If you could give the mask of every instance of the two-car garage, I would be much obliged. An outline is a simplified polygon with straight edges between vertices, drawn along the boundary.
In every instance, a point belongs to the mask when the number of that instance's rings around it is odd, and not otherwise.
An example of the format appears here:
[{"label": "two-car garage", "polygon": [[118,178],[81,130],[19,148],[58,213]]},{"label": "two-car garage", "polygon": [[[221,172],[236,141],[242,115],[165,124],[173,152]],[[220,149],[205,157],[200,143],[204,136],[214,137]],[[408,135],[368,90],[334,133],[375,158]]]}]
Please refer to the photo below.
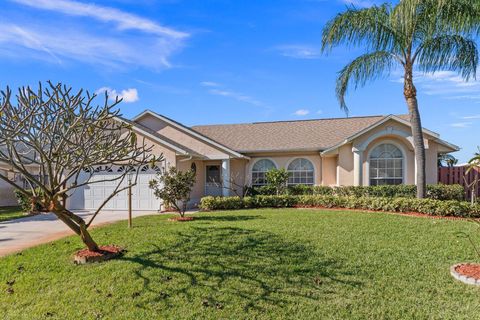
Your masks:
[{"label": "two-car garage", "polygon": [[[88,170],[84,170],[78,180],[79,184],[89,179],[89,184],[78,188],[67,198],[67,207],[71,210],[97,210],[108,197],[113,193],[120,181],[118,178],[121,177],[125,169],[123,166],[107,166],[95,168],[93,173]],[[149,181],[156,178],[157,173],[161,170],[157,167],[152,168],[147,165],[138,169],[138,173],[137,184],[132,187],[132,210],[137,211],[160,211],[161,201],[155,197],[153,191],[149,187]],[[119,211],[128,210],[128,189],[121,192],[107,202],[103,210],[117,210]],[[121,184],[121,188],[128,186],[128,175]],[[132,172],[132,181],[137,176],[137,172]]]}]

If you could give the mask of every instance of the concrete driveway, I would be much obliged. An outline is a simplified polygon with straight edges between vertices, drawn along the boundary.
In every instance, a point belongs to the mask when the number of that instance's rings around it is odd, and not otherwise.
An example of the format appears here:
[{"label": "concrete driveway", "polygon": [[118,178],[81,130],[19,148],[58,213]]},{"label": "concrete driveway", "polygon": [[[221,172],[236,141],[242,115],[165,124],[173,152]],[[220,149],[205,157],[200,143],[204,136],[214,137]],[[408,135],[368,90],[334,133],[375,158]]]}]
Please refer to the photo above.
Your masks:
[{"label": "concrete driveway", "polygon": [[[54,214],[44,214],[36,216],[27,217],[5,222],[0,222],[0,257],[9,254],[20,251],[24,249],[55,240],[69,235],[74,234],[65,224],[57,219]],[[97,216],[92,226],[96,226],[100,225],[128,219],[128,213],[121,211],[104,211]],[[156,214],[151,212],[133,212],[133,217]],[[76,212],[87,221],[92,214],[89,212]]]}]

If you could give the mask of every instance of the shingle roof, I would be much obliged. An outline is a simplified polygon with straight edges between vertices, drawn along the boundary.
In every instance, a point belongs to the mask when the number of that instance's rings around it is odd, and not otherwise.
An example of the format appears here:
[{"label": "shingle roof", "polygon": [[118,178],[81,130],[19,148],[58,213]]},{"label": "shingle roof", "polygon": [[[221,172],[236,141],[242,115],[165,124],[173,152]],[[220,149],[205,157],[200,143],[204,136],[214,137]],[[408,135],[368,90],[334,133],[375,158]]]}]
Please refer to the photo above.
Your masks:
[{"label": "shingle roof", "polygon": [[[193,126],[192,129],[238,152],[249,153],[247,152],[310,150],[321,151],[340,143],[351,136],[375,124],[387,116],[368,116],[364,117],[338,118],[311,120],[266,122],[238,124],[218,125],[209,125]],[[398,117],[408,121],[408,115],[399,115]]]}]

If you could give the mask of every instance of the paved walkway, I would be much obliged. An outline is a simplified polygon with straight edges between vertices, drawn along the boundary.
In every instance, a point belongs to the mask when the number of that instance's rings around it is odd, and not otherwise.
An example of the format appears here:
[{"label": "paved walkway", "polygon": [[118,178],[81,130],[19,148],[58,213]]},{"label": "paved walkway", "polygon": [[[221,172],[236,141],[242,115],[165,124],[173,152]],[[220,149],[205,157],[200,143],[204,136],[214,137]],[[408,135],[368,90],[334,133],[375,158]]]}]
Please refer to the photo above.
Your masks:
[{"label": "paved walkway", "polygon": [[[24,249],[55,240],[69,235],[74,234],[65,224],[57,219],[54,214],[43,214],[30,217],[27,217],[5,222],[0,222],[0,257],[9,254],[20,251]],[[128,213],[120,211],[104,211],[97,216],[92,226],[96,226],[122,220],[128,220]],[[151,212],[133,212],[133,217],[155,214]],[[91,214],[90,212],[76,212],[87,221]]]}]

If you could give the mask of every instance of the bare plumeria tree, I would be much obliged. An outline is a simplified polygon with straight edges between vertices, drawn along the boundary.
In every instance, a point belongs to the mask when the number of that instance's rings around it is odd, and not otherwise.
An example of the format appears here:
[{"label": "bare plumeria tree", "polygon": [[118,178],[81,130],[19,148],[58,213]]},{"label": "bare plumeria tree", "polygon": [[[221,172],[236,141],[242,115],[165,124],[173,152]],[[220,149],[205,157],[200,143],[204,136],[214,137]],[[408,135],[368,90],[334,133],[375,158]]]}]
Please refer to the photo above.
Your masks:
[{"label": "bare plumeria tree", "polygon": [[[0,179],[8,183],[34,203],[39,203],[53,213],[80,237],[89,250],[98,251],[99,247],[92,238],[88,230],[94,220],[109,200],[128,188],[127,179],[131,179],[134,186],[137,182],[138,167],[161,160],[150,155],[151,147],[146,147],[145,140],[139,141],[128,120],[122,119],[116,106],[122,101],[118,98],[110,105],[107,93],[101,106],[96,103],[97,95],[81,90],[75,93],[69,87],[49,82],[44,89],[41,83],[36,91],[28,87],[19,88],[15,103],[9,88],[1,92],[0,111],[0,161],[8,165],[14,173],[22,177],[23,182],[12,181],[7,174],[0,173]],[[76,190],[92,184],[98,184],[107,181],[114,182],[116,187],[95,212],[88,222],[66,208],[63,200]],[[91,179],[99,167],[111,168],[116,165],[124,169],[119,174],[105,179]]]}]

